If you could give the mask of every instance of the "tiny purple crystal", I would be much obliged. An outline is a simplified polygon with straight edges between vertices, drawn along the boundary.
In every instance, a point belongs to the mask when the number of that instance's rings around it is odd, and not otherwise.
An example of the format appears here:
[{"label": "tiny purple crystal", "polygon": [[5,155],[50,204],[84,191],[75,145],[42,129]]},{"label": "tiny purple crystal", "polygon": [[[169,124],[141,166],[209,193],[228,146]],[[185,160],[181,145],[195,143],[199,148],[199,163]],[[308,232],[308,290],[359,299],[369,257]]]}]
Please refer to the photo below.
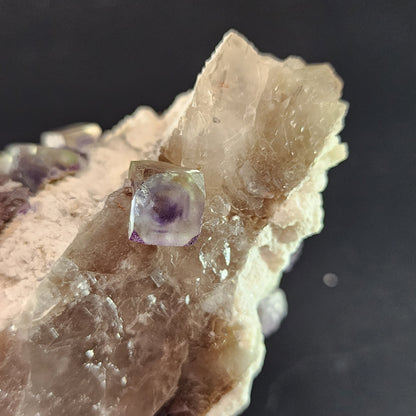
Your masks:
[{"label": "tiny purple crystal", "polygon": [[178,167],[165,162],[145,161],[135,161],[131,163],[129,174],[133,189],[133,196],[130,215],[129,234],[130,240],[150,245],[181,246],[192,244],[200,233],[205,199],[205,192],[203,175],[200,171]]}]

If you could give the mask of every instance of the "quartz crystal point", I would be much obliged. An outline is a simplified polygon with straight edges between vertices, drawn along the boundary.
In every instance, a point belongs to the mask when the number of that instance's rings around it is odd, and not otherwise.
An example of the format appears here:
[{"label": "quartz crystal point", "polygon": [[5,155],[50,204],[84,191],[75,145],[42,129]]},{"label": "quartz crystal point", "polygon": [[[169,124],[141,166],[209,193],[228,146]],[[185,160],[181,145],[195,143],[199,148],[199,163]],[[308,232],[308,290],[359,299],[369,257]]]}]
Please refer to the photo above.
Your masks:
[{"label": "quartz crystal point", "polygon": [[146,161],[134,161],[130,163],[129,177],[133,190],[133,195],[130,212],[129,232],[128,233],[130,240],[151,245],[178,246],[184,246],[193,243],[200,232],[205,199],[205,192],[204,181],[202,173],[196,170],[186,169],[164,162]]},{"label": "quartz crystal point", "polygon": [[[165,416],[169,415],[222,416],[239,414],[248,404],[252,380],[261,367],[264,356],[263,332],[273,331],[286,312],[284,297],[277,287],[282,273],[304,238],[321,231],[323,215],[321,192],[326,186],[326,171],[347,157],[347,149],[338,136],[347,107],[340,99],[342,82],[328,64],[308,65],[299,58],[290,57],[282,61],[268,55],[261,55],[240,34],[229,32],[199,75],[193,91],[180,96],[163,116],[143,107],[109,132],[91,150],[88,170],[41,190],[30,202],[36,208],[14,218],[0,233],[0,412],[1,416],[112,415]],[[132,194],[123,183],[130,160],[152,159],[198,169],[204,176],[206,197],[201,232],[194,244],[182,247],[138,244],[127,237]]]}]

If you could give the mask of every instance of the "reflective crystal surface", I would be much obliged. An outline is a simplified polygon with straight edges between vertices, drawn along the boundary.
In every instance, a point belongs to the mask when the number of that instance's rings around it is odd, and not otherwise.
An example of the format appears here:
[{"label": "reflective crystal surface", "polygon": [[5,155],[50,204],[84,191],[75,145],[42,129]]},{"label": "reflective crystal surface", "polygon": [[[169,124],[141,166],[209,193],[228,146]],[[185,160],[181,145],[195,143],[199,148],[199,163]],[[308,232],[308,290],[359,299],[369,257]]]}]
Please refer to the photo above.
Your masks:
[{"label": "reflective crystal surface", "polygon": [[[0,191],[0,229],[18,213],[27,211],[29,205],[28,201],[30,194],[34,194],[46,183],[58,180],[66,176],[77,172],[87,165],[87,153],[91,144],[97,141],[103,131],[97,123],[76,123],[55,130],[42,133],[41,138],[41,145],[29,143],[9,145],[5,150],[0,152],[0,176],[3,182],[7,183],[7,189]],[[23,187],[16,187],[13,181],[17,181],[24,185]]]},{"label": "reflective crystal surface", "polygon": [[68,147],[83,152],[92,144],[98,140],[102,133],[101,127],[95,123],[75,123],[70,125],[60,128],[44,132],[41,135],[41,144],[48,147]]},{"label": "reflective crystal surface", "polygon": [[29,188],[34,193],[45,183],[59,179],[69,174],[73,174],[86,166],[86,158],[77,152],[66,148],[51,148],[34,144],[15,144],[7,146],[1,157],[2,162],[0,166],[3,170],[1,173],[8,176],[13,180],[21,183]]},{"label": "reflective crystal surface", "polygon": [[129,233],[130,240],[151,245],[176,246],[181,246],[192,244],[200,233],[205,200],[205,189],[203,175],[200,171],[192,169],[185,169],[165,162],[147,161],[133,161],[130,166],[129,177],[133,190],[133,195],[130,212]]}]

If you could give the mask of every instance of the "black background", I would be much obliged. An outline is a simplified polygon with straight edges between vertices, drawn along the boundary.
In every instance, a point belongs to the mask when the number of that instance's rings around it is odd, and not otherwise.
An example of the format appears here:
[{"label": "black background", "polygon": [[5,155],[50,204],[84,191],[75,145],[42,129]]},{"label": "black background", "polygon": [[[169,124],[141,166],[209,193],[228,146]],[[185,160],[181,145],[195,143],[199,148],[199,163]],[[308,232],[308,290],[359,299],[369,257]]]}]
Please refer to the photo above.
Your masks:
[{"label": "black background", "polygon": [[[2,145],[14,141],[37,141],[41,131],[75,121],[95,121],[108,129],[140,104],[150,105],[160,112],[168,107],[177,93],[191,88],[197,74],[226,30],[232,27],[240,31],[260,49],[283,58],[291,54],[300,55],[310,62],[330,61],[345,81],[344,98],[351,103],[342,137],[350,145],[350,158],[330,173],[330,183],[324,194],[326,212],[325,229],[321,234],[306,241],[302,257],[292,272],[284,277],[282,285],[287,294],[290,311],[280,330],[267,341],[268,351],[263,371],[254,383],[251,406],[243,415],[334,416],[407,416],[416,414],[416,283],[414,250],[416,195],[416,147],[415,143],[416,3],[409,1],[321,1],[299,0],[273,1],[84,1],[8,1],[0,0],[0,137]],[[321,277],[328,272],[337,273],[340,282],[336,288],[325,287]]]}]

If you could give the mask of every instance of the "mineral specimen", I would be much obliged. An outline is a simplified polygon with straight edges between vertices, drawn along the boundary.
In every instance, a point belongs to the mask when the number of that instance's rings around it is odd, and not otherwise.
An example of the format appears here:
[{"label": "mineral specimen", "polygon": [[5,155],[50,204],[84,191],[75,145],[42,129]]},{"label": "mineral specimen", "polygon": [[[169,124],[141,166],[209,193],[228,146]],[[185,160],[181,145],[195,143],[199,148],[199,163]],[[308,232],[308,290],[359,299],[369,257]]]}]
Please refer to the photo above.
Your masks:
[{"label": "mineral specimen", "polygon": [[[107,134],[91,149],[89,169],[46,187],[29,201],[36,209],[13,219],[0,235],[0,300],[0,415],[143,415],[234,415],[248,405],[251,383],[261,366],[264,355],[262,327],[266,333],[276,328],[285,311],[284,297],[277,288],[282,273],[304,238],[321,230],[323,214],[321,192],[326,186],[326,171],[347,157],[347,149],[338,136],[347,106],[340,99],[342,84],[329,65],[307,65],[298,57],[282,61],[260,54],[242,36],[230,31],[198,77],[194,90],[178,97],[171,108],[161,117],[144,107]],[[138,244],[127,238],[132,194],[123,185],[130,160],[152,159],[197,169],[204,175],[206,197],[200,237],[191,245],[180,247]]]},{"label": "mineral specimen", "polygon": [[144,161],[134,161],[130,163],[129,177],[134,193],[130,210],[129,235],[130,240],[151,245],[180,246],[192,244],[200,233],[205,199],[205,187],[202,173],[196,170],[180,168],[166,162]]}]

